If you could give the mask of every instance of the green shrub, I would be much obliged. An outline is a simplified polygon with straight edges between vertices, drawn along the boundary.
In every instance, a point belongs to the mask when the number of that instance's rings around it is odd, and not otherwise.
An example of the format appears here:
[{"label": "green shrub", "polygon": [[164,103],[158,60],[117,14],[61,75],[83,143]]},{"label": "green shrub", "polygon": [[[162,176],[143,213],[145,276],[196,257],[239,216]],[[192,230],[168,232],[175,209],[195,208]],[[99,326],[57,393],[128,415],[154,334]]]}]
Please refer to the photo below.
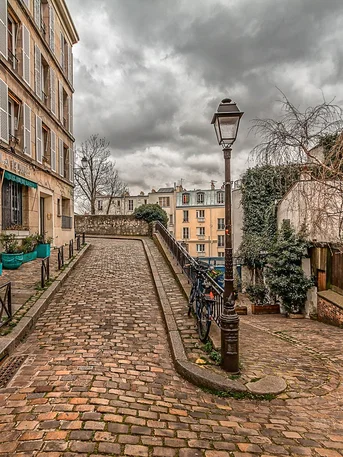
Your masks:
[{"label": "green shrub", "polygon": [[135,209],[134,213],[133,213],[136,218],[138,219],[142,219],[150,223],[156,221],[160,221],[166,228],[168,221],[168,217],[166,212],[157,204],[144,204]]},{"label": "green shrub", "polygon": [[8,254],[12,254],[20,252],[22,252],[19,246],[19,243],[14,234],[1,234],[0,239],[4,252]]}]

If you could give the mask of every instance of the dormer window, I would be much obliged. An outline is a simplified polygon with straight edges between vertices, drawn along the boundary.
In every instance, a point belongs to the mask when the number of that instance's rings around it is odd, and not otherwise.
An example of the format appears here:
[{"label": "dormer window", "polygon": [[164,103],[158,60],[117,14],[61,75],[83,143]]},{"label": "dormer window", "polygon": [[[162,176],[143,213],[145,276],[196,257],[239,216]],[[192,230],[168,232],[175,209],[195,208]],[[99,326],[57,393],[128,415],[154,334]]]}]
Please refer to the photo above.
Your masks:
[{"label": "dormer window", "polygon": [[182,196],[182,203],[185,204],[189,204],[190,200],[190,194],[188,193],[183,193]]},{"label": "dormer window", "polygon": [[217,203],[220,204],[224,203],[224,192],[218,192],[217,195]]},{"label": "dormer window", "polygon": [[204,193],[202,192],[198,192],[197,195],[197,203],[199,204],[203,204],[204,202]]}]

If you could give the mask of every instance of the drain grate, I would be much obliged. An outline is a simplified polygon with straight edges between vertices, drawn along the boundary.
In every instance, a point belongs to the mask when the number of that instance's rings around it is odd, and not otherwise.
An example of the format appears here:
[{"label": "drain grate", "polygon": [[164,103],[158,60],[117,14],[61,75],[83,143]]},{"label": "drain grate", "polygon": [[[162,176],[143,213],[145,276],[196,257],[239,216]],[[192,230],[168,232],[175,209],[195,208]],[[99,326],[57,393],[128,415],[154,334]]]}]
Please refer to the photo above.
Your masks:
[{"label": "drain grate", "polygon": [[4,362],[0,367],[0,388],[6,387],[7,385],[14,376],[19,369],[22,364],[26,359],[28,357],[25,355],[21,355],[23,356],[12,357],[4,361]]}]

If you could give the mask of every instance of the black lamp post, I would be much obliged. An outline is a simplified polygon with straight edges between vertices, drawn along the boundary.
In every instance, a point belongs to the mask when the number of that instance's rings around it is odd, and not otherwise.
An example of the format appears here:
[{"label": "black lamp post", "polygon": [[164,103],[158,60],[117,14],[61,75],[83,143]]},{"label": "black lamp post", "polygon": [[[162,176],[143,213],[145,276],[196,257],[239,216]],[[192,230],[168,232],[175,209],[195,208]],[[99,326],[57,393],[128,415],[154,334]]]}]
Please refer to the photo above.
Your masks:
[{"label": "black lamp post", "polygon": [[234,305],[233,274],[232,230],[231,213],[231,177],[230,169],[231,147],[236,139],[240,120],[243,114],[231,99],[224,99],[219,105],[217,110],[214,114],[211,122],[214,126],[218,142],[223,148],[225,163],[225,268],[224,291],[224,303],[223,312],[221,316],[221,347],[222,365],[225,370],[231,373],[239,373],[239,318],[235,311]]}]

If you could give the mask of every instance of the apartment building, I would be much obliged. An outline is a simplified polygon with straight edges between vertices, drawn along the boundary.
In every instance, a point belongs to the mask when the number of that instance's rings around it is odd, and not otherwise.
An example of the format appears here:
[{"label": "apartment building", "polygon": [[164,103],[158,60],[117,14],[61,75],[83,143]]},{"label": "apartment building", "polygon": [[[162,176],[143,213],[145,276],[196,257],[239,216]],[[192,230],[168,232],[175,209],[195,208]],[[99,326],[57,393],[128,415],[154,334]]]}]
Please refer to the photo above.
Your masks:
[{"label": "apartment building", "polygon": [[53,238],[53,245],[62,245],[74,237],[73,208],[73,146],[74,142],[73,129],[73,60],[72,47],[78,40],[78,35],[64,0],[0,0],[0,156],[1,200],[0,223],[2,231],[14,230],[20,235],[39,232]]},{"label": "apartment building", "polygon": [[184,243],[191,256],[196,257],[224,257],[225,253],[224,247],[225,239],[225,194],[223,189],[214,189],[208,190],[181,191],[176,193],[176,216],[175,220],[176,226],[175,236],[176,240]]}]

